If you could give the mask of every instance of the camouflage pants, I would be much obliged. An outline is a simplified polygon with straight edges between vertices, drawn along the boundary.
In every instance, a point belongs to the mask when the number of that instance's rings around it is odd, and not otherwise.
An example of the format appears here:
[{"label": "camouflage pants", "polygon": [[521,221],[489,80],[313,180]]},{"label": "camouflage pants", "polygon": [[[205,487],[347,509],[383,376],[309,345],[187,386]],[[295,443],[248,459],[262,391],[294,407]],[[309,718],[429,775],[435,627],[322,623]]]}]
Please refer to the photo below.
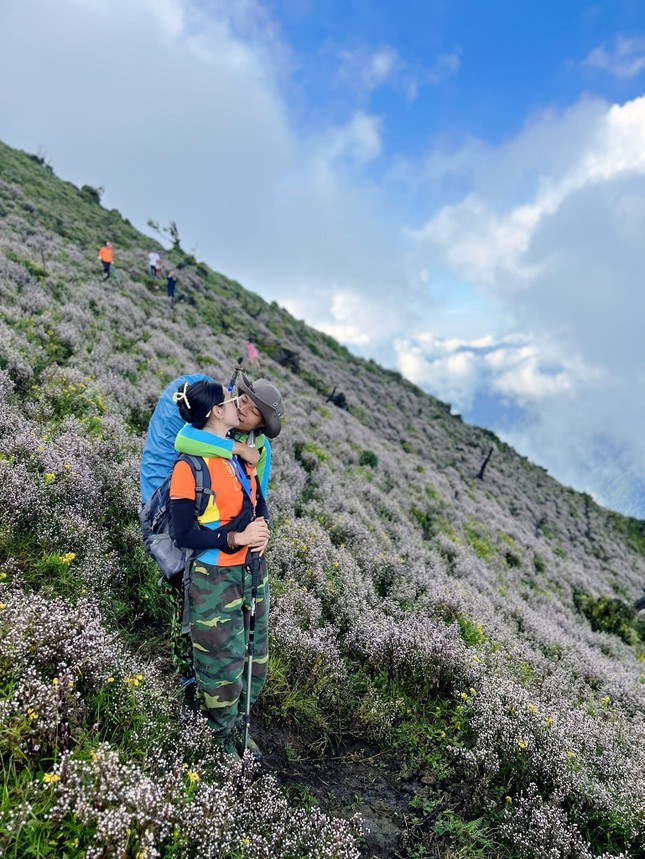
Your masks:
[{"label": "camouflage pants", "polygon": [[[244,713],[246,705],[246,664],[251,600],[251,575],[246,566],[221,567],[208,565],[197,560],[191,564],[190,617],[193,663],[196,677],[200,710],[216,733],[224,738],[233,732],[239,715]],[[255,647],[252,669],[250,702],[252,706],[265,684],[268,659],[268,634],[269,588],[266,566],[262,560],[256,603],[255,628]]]}]

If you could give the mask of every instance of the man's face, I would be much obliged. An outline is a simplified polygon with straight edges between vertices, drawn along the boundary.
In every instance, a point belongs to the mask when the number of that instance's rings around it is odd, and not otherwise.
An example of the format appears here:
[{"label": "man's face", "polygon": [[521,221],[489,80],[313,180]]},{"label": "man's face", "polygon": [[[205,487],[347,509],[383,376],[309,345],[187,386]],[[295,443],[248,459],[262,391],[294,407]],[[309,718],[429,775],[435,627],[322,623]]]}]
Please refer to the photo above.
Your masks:
[{"label": "man's face", "polygon": [[239,398],[238,403],[238,413],[239,423],[237,429],[243,432],[249,432],[260,426],[264,421],[262,413],[250,397],[246,394],[242,393]]}]

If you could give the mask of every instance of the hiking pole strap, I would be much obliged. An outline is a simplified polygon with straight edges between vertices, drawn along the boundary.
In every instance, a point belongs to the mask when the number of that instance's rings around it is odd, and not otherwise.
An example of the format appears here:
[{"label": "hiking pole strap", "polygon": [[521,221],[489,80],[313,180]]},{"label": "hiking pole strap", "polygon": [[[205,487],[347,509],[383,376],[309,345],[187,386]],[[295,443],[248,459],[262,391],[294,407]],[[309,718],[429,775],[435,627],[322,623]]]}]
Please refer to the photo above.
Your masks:
[{"label": "hiking pole strap", "polygon": [[191,574],[190,576],[191,563],[195,553],[191,551],[186,553],[186,561],[182,580],[183,596],[182,624],[181,629],[181,635],[190,635],[190,612],[189,595],[191,583]]},{"label": "hiking pole strap", "polygon": [[[213,495],[212,489],[206,487],[204,475],[207,466],[203,458],[194,456],[184,455],[180,457],[192,465],[192,469],[195,480],[195,520],[200,514],[204,495]],[[183,601],[181,635],[190,635],[190,608],[189,595],[191,583],[191,562],[197,556],[197,552],[193,550],[186,551],[184,572],[182,577]]]}]

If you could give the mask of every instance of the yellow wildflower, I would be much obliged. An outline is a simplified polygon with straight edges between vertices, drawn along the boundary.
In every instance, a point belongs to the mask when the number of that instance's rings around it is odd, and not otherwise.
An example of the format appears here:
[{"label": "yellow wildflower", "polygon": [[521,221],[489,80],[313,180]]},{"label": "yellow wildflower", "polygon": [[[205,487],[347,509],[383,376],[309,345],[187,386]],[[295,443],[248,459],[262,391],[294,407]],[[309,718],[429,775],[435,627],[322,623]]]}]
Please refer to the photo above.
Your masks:
[{"label": "yellow wildflower", "polygon": [[610,703],[611,703],[611,698],[608,696],[604,696],[600,699],[602,704],[607,705]]},{"label": "yellow wildflower", "polygon": [[478,694],[476,689],[475,689],[472,687],[471,686],[469,690],[471,695],[474,696]]},{"label": "yellow wildflower", "polygon": [[30,720],[33,721],[37,720],[39,718],[39,714],[32,708],[31,707],[27,709],[27,715]]},{"label": "yellow wildflower", "polygon": [[196,771],[192,770],[187,770],[187,775],[191,783],[196,783],[200,778],[199,774]]},{"label": "yellow wildflower", "polygon": [[468,695],[466,692],[462,692],[460,696],[463,700],[468,700]]},{"label": "yellow wildflower", "polygon": [[481,660],[479,658],[476,654],[473,654],[472,658],[475,663],[480,663]]},{"label": "yellow wildflower", "polygon": [[115,682],[115,678],[112,676],[111,676],[107,678],[107,683],[113,683]]},{"label": "yellow wildflower", "polygon": [[50,484],[56,479],[56,475],[51,472],[49,472],[44,474],[45,483],[49,485]]},{"label": "yellow wildflower", "polygon": [[505,798],[505,802],[507,805],[511,805],[512,803],[513,802],[512,797],[507,795]]},{"label": "yellow wildflower", "polygon": [[6,604],[2,603],[0,603],[0,610],[4,610],[6,608]]},{"label": "yellow wildflower", "polygon": [[575,759],[577,756],[575,752],[571,751],[570,750],[567,754],[568,758],[571,760]]},{"label": "yellow wildflower", "polygon": [[43,777],[43,781],[47,784],[54,784],[60,781],[60,775],[53,773],[46,773]]},{"label": "yellow wildflower", "polygon": [[523,739],[518,742],[518,747],[522,750],[526,749],[528,746],[528,741],[524,739]]},{"label": "yellow wildflower", "polygon": [[527,709],[528,709],[529,712],[534,714],[535,713],[537,712],[537,709],[535,705],[533,704],[529,704]]},{"label": "yellow wildflower", "polygon": [[130,677],[126,677],[125,679],[125,683],[130,686],[133,687],[137,687],[140,685],[141,681],[138,676],[134,676]]},{"label": "yellow wildflower", "polygon": [[3,580],[7,578],[7,573],[5,572],[0,572],[0,580]]},{"label": "yellow wildflower", "polygon": [[553,718],[551,717],[547,717],[545,720],[545,722],[546,726],[550,728],[553,724]]},{"label": "yellow wildflower", "polygon": [[54,677],[52,681],[52,685],[54,686],[58,686],[60,683],[60,681],[58,677]]},{"label": "yellow wildflower", "polygon": [[73,552],[69,552],[62,556],[61,557],[61,562],[67,565],[71,564],[72,561],[76,558],[76,554]]}]

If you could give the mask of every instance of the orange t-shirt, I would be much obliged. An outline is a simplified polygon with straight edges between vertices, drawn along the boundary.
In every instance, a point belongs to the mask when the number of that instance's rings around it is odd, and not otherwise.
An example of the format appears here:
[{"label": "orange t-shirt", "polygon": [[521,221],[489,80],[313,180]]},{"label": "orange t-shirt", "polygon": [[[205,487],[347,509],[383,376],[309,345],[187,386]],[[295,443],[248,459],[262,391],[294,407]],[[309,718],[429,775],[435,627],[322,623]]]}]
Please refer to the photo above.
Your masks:
[{"label": "orange t-shirt", "polygon": [[[231,461],[220,457],[205,458],[208,467],[212,491],[205,511],[198,519],[198,523],[203,527],[213,530],[227,524],[243,511],[244,492]],[[181,460],[174,465],[170,487],[170,499],[195,499],[196,491],[195,480],[188,462]],[[233,553],[223,553],[215,549],[206,550],[199,555],[200,559],[209,564],[221,566],[232,566],[244,564],[249,548],[245,546]],[[252,504],[256,503],[257,482],[252,477],[250,484]]]},{"label": "orange t-shirt", "polygon": [[113,249],[103,246],[99,252],[99,258],[102,262],[111,263],[113,262]]}]

